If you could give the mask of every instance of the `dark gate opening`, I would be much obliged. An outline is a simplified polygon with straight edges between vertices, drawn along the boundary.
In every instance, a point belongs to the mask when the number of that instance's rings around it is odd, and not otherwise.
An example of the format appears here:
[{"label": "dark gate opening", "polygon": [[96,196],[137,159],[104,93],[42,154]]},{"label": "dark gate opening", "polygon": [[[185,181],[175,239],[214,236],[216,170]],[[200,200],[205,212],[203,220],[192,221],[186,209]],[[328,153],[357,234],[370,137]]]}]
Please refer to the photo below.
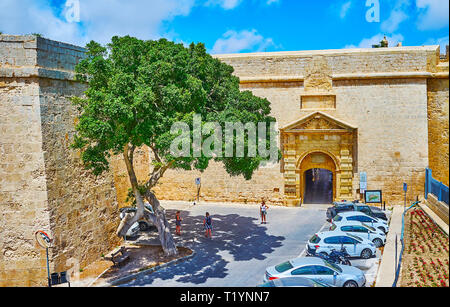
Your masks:
[{"label": "dark gate opening", "polygon": [[305,180],[304,203],[309,204],[331,204],[333,201],[333,174],[330,170],[314,168],[316,169],[310,169],[305,172]]}]

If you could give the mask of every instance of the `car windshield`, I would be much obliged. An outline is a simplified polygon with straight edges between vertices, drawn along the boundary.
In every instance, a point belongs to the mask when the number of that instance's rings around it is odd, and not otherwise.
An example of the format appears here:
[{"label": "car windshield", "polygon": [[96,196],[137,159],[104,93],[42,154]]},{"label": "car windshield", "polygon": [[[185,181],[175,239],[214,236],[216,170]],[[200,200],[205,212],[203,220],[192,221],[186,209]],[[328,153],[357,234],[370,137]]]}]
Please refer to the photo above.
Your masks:
[{"label": "car windshield", "polygon": [[337,215],[332,219],[337,222],[338,222],[342,220],[342,216],[338,215]]},{"label": "car windshield", "polygon": [[310,240],[309,242],[312,243],[319,243],[321,239],[319,239],[321,238],[316,235],[318,234],[315,234]]},{"label": "car windshield", "polygon": [[282,273],[288,270],[293,268],[292,264],[288,261],[286,262],[285,262],[276,266],[275,265],[275,270],[280,273]]},{"label": "car windshield", "polygon": [[359,237],[352,234],[347,233],[347,237],[348,236],[360,242],[364,241],[363,240],[363,239]]},{"label": "car windshield", "polygon": [[376,231],[376,229],[364,223],[362,223],[362,225],[372,231]]},{"label": "car windshield", "polygon": [[331,227],[330,228],[331,231],[334,231],[335,230],[337,226],[333,223]]},{"label": "car windshield", "polygon": [[323,260],[325,265],[326,266],[332,269],[332,270],[339,271],[337,272],[342,273],[342,269],[337,265],[329,262],[325,260]]}]

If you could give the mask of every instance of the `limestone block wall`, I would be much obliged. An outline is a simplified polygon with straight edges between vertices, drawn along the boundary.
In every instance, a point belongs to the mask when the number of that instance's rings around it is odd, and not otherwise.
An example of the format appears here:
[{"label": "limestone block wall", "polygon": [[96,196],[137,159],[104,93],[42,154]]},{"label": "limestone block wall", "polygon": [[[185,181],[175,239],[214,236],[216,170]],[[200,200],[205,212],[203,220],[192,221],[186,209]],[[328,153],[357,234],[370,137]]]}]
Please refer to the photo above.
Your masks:
[{"label": "limestone block wall", "polygon": [[0,224],[0,286],[45,286],[47,282],[45,251],[36,245],[34,237],[35,230],[45,230],[54,240],[54,247],[50,251],[50,268],[52,272],[73,269],[78,270],[118,244],[118,240],[114,235],[118,222],[118,207],[112,173],[96,178],[83,169],[78,154],[69,148],[73,135],[77,112],[68,99],[71,95],[81,95],[85,85],[73,81],[73,65],[85,55],[82,48],[31,36],[16,36],[0,35]]},{"label": "limestone block wall", "polygon": [[427,199],[425,202],[426,205],[448,225],[449,225],[449,206],[445,203],[441,201],[438,200],[432,193],[428,194]]},{"label": "limestone block wall", "polygon": [[402,183],[407,182],[409,187],[407,196],[411,201],[418,195],[423,195],[424,187],[424,171],[428,162],[427,99],[427,87],[426,79],[387,79],[383,80],[360,80],[338,81],[334,82],[337,99],[337,105],[335,117],[345,119],[358,128],[357,161],[353,181],[353,191],[359,188],[359,172],[367,172],[368,189],[383,189],[383,198],[388,203],[401,203],[403,198]]},{"label": "limestone block wall", "polygon": [[[356,192],[359,187],[359,172],[367,171],[368,181],[368,189],[383,189],[384,198],[389,204],[402,203],[403,198],[402,183],[407,182],[409,186],[407,198],[411,200],[424,192],[424,171],[428,164],[429,139],[427,114],[428,96],[428,80],[444,73],[437,66],[439,62],[439,47],[435,46],[369,49],[335,50],[219,55],[217,57],[235,68],[235,74],[241,78],[241,89],[250,90],[256,95],[267,98],[272,104],[272,115],[277,119],[279,127],[283,127],[318,110],[357,128],[356,161],[353,161],[352,195],[355,199],[360,197]],[[216,199],[225,201],[240,201],[247,199],[260,200],[258,196],[264,196],[270,201],[277,202],[284,198],[283,177],[278,166],[268,169],[260,169],[251,181],[246,182],[241,178],[231,178],[225,174],[221,168],[214,166],[202,175],[202,180],[207,187],[202,186],[202,194],[207,199]],[[175,199],[184,200],[193,199],[196,193],[194,178],[200,174],[174,171],[167,173],[158,190],[159,196],[164,199]],[[301,98],[306,92],[316,90],[312,88],[305,89],[305,81],[318,91],[323,91],[322,85],[326,85],[326,97],[333,97],[332,103],[318,104],[317,110],[309,104],[307,108],[301,108]],[[311,71],[316,66],[324,66],[318,68],[317,72]]]},{"label": "limestone block wall", "polygon": [[433,177],[449,186],[449,78],[445,79],[432,79],[428,80],[428,103],[429,147],[429,166],[433,172]]},{"label": "limestone block wall", "polygon": [[57,272],[64,271],[79,264],[81,268],[98,259],[120,241],[115,234],[118,224],[118,206],[112,172],[96,177],[82,167],[78,153],[69,147],[73,139],[74,128],[77,112],[68,99],[69,96],[81,95],[84,88],[83,84],[65,80],[57,80],[42,78],[39,83],[40,96],[42,136],[47,186],[47,199],[50,216],[50,226],[54,239],[55,248],[51,249],[54,268]]},{"label": "limestone block wall", "polygon": [[217,55],[216,57],[232,65],[235,69],[235,73],[245,82],[251,82],[265,77],[267,81],[272,80],[282,81],[282,77],[289,77],[290,80],[301,79],[305,76],[305,72],[311,61],[315,57],[324,57],[330,68],[334,79],[346,77],[374,77],[381,76],[387,73],[416,72],[415,73],[433,72],[437,71],[437,66],[439,62],[439,46],[423,46],[421,47],[407,47],[364,49],[351,49],[285,52],[262,53]]},{"label": "limestone block wall", "polygon": [[47,199],[47,184],[46,180],[44,156],[42,149],[42,140],[40,110],[39,87],[37,78],[8,78],[0,77],[0,287],[7,286],[32,286],[39,285],[41,281],[45,281],[46,275],[45,251],[35,245],[34,232],[39,229],[50,230],[50,217]]},{"label": "limestone block wall", "polygon": [[278,164],[259,169],[254,174],[252,180],[248,181],[241,176],[235,177],[230,177],[221,164],[212,162],[206,171],[202,173],[195,171],[185,171],[169,170],[160,181],[159,185],[154,189],[158,198],[166,200],[175,200],[192,201],[196,199],[197,195],[197,188],[195,184],[195,179],[200,177],[202,182],[200,199],[204,201],[221,202],[259,203],[263,198],[272,203],[283,205],[283,176],[280,172],[280,167]]}]

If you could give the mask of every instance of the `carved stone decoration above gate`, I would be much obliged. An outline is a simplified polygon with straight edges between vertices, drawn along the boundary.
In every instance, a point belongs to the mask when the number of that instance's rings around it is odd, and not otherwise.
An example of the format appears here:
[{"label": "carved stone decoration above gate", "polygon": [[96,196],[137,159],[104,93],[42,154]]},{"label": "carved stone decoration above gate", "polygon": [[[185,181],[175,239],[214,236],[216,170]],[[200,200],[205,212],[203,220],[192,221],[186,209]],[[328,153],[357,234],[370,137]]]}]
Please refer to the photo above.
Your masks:
[{"label": "carved stone decoration above gate", "polygon": [[340,126],[332,122],[331,122],[320,115],[317,115],[317,116],[301,125],[298,125],[295,130],[318,130],[343,129]]},{"label": "carved stone decoration above gate", "polygon": [[313,91],[327,92],[332,90],[332,71],[325,57],[321,56],[314,56],[309,63],[305,68],[304,75],[304,88],[306,92]]}]

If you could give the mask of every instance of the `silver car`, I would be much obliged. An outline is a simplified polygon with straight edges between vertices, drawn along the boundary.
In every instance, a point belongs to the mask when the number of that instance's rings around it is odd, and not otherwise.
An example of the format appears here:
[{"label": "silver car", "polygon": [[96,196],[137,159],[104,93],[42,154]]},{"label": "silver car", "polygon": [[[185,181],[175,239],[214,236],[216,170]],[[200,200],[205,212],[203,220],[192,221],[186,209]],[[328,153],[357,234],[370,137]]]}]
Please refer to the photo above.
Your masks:
[{"label": "silver car", "polygon": [[298,258],[267,268],[264,278],[265,283],[272,280],[289,277],[301,277],[310,279],[327,285],[339,287],[365,287],[366,279],[363,272],[359,269],[354,267],[342,265],[333,264],[317,257],[304,257],[302,258]]},{"label": "silver car", "polygon": [[376,247],[382,247],[386,242],[386,234],[382,231],[360,222],[356,221],[350,221],[348,222],[344,222],[337,225],[332,223],[330,227],[330,231],[339,231],[348,233],[353,234],[359,237],[367,239],[373,242]]},{"label": "silver car", "polygon": [[263,284],[258,286],[259,287],[331,287],[333,286],[323,283],[321,283],[311,279],[295,276],[297,277],[286,277],[274,279],[267,282]]},{"label": "silver car", "polygon": [[126,238],[136,238],[138,235],[140,231],[140,226],[138,222],[135,222],[129,229],[126,234]]},{"label": "silver car", "polygon": [[373,227],[381,230],[385,233],[388,233],[389,229],[389,226],[387,222],[383,220],[375,218],[376,217],[371,217],[361,212],[355,211],[351,211],[349,212],[343,212],[339,213],[333,218],[332,222],[338,225],[338,223],[349,222],[355,221],[362,222]]},{"label": "silver car", "polygon": [[365,259],[371,258],[376,252],[376,247],[374,243],[368,240],[349,233],[338,231],[329,231],[327,232],[321,232],[316,234],[307,242],[306,247],[307,254],[313,256],[319,254],[324,254],[329,255],[332,250],[339,250],[343,247],[351,257],[355,257]]}]

